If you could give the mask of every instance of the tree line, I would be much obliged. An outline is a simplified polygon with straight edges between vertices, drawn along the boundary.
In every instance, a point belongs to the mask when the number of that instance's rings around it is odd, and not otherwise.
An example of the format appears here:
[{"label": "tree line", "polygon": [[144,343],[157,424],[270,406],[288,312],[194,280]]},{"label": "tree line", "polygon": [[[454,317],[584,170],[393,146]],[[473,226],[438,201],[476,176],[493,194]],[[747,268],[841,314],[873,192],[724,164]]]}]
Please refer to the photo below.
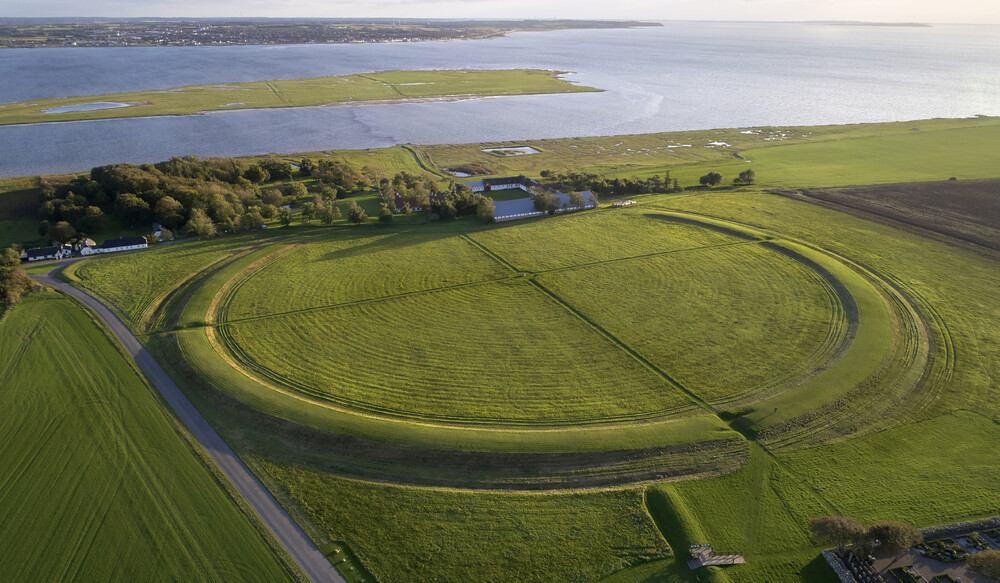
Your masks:
[{"label": "tree line", "polygon": [[[343,162],[330,159],[302,159],[297,167],[286,161],[272,157],[251,163],[235,158],[184,156],[153,164],[113,164],[93,168],[88,176],[79,177],[65,184],[54,185],[41,178],[39,185],[44,201],[39,209],[39,235],[51,241],[67,242],[79,237],[101,231],[110,214],[131,228],[156,221],[169,231],[179,230],[201,236],[211,235],[219,231],[230,232],[259,229],[265,220],[276,217],[285,220],[280,211],[286,203],[309,202],[315,206],[313,215],[322,220],[330,214],[339,216],[336,200],[368,187],[375,172],[369,170],[368,176]],[[297,177],[311,177],[317,180],[317,192],[311,194],[299,181],[275,184],[274,180],[290,180]]]},{"label": "tree line", "polygon": [[544,170],[540,174],[554,189],[562,191],[583,191],[588,190],[602,197],[609,196],[614,197],[655,193],[671,193],[682,192],[684,189],[676,178],[672,178],[668,170],[663,176],[655,175],[645,179],[635,178],[617,178],[609,179],[595,174],[575,172],[562,173]]}]

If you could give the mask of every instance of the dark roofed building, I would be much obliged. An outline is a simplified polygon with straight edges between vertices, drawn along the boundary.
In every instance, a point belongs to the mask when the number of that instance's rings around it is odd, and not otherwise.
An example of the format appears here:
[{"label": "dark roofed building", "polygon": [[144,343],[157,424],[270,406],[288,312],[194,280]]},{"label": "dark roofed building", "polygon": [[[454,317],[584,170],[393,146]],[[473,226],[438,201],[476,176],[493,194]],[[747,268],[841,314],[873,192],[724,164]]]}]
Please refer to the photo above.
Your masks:
[{"label": "dark roofed building", "polygon": [[533,186],[542,186],[536,181],[528,178],[522,175],[513,177],[487,178],[477,181],[473,181],[462,183],[468,186],[475,192],[488,192],[492,190],[501,190],[519,188],[526,191]]},{"label": "dark roofed building", "polygon": [[26,252],[26,257],[29,262],[56,258],[57,253],[61,255],[62,250],[60,246],[52,246],[48,247],[28,249]]},{"label": "dark roofed building", "polygon": [[148,243],[145,237],[139,236],[129,237],[106,240],[96,248],[99,253],[108,253],[129,250],[148,248]]}]

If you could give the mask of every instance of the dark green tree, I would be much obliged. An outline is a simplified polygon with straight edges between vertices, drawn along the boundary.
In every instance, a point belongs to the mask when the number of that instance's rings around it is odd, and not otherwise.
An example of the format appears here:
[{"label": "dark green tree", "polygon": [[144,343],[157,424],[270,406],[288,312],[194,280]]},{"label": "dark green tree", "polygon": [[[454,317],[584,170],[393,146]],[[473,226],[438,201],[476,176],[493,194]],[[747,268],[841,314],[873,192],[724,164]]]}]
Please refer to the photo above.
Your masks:
[{"label": "dark green tree", "polygon": [[10,305],[17,303],[22,297],[30,292],[34,285],[20,265],[20,252],[12,247],[0,251],[0,301]]},{"label": "dark green tree", "polygon": [[560,207],[560,200],[554,193],[546,189],[534,188],[531,193],[531,197],[533,201],[534,208],[538,211],[552,214]]},{"label": "dark green tree", "polygon": [[116,213],[123,222],[134,227],[139,224],[150,222],[151,215],[148,203],[134,194],[130,193],[121,193],[115,201]]},{"label": "dark green tree", "polygon": [[191,210],[190,218],[185,226],[185,231],[200,238],[208,238],[216,235],[216,226],[206,212],[199,208]]},{"label": "dark green tree", "polygon": [[349,201],[348,218],[352,223],[359,224],[365,223],[368,219],[367,214],[363,208],[353,201]]},{"label": "dark green tree", "polygon": [[270,178],[270,173],[259,164],[254,164],[247,168],[243,173],[243,177],[251,182],[251,183],[258,184],[268,181]]},{"label": "dark green tree", "polygon": [[183,205],[171,196],[165,196],[157,201],[153,213],[154,217],[163,225],[169,228],[175,228],[184,222],[184,209]]},{"label": "dark green tree", "polygon": [[754,183],[755,179],[755,172],[749,168],[745,170],[740,172],[738,177],[733,180],[734,185],[749,185]]},{"label": "dark green tree", "polygon": [[390,224],[394,218],[394,214],[392,210],[387,203],[384,202],[380,204],[379,221],[385,224]]},{"label": "dark green tree", "polygon": [[316,205],[311,202],[307,202],[302,205],[301,213],[300,211],[299,215],[300,221],[304,224],[308,223],[312,219],[314,218],[316,210]]},{"label": "dark green tree", "polygon": [[481,195],[478,199],[477,208],[477,217],[484,222],[491,223],[494,221],[495,211],[495,207],[494,200],[490,197]]},{"label": "dark green tree", "polygon": [[80,217],[76,222],[76,226],[78,230],[88,234],[93,234],[98,232],[103,228],[105,221],[105,217],[103,212],[100,207],[91,205],[86,208],[84,216]]},{"label": "dark green tree", "polygon": [[699,183],[703,186],[716,186],[722,183],[722,174],[713,171],[699,178]]},{"label": "dark green tree", "polygon": [[77,235],[76,229],[66,221],[60,221],[51,225],[45,239],[49,240],[47,241],[57,242],[65,244],[73,240]]},{"label": "dark green tree", "polygon": [[880,549],[897,555],[922,542],[923,538],[919,530],[911,524],[900,522],[891,521],[874,524],[868,531],[867,537],[873,544],[877,543]]}]

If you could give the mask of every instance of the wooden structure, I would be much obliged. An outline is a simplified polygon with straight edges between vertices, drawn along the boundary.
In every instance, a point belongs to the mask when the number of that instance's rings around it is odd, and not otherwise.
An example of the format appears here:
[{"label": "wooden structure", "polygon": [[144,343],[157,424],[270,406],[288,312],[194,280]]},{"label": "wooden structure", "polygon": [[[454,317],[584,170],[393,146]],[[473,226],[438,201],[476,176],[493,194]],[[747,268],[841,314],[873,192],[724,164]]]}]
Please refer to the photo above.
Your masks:
[{"label": "wooden structure", "polygon": [[705,566],[721,566],[728,565],[745,564],[746,562],[742,555],[715,555],[709,542],[708,544],[692,545],[689,550],[692,557],[688,562],[688,566],[692,570]]}]

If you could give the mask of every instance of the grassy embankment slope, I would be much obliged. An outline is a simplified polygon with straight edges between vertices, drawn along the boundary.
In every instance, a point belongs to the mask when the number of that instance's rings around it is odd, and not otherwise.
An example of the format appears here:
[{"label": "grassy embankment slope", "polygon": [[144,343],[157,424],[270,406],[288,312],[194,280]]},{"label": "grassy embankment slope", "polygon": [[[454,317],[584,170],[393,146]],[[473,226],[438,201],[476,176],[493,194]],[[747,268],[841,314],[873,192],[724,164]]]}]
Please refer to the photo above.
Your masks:
[{"label": "grassy embankment slope", "polygon": [[[52,98],[5,104],[0,109],[0,125],[8,124],[191,114],[224,110],[312,106],[377,101],[400,102],[410,100],[488,96],[545,94],[600,91],[592,88],[574,85],[562,80],[556,72],[528,69],[510,70],[472,70],[394,71],[331,77],[217,84],[103,95]],[[85,104],[108,103],[128,103],[131,106],[97,110],[45,113],[48,109]]]},{"label": "grassy embankment slope", "polygon": [[[936,120],[898,124],[805,129],[812,137],[770,141],[734,130],[701,133],[707,142],[725,134],[748,142],[741,150],[762,181],[759,187],[636,197],[640,204],[628,213],[694,212],[752,226],[829,251],[855,274],[873,273],[919,310],[938,353],[916,393],[893,396],[881,423],[863,435],[807,449],[788,442],[770,451],[753,443],[748,465],[736,473],[713,479],[596,491],[527,494],[384,485],[348,480],[323,470],[323,460],[286,456],[236,423],[220,427],[309,526],[319,542],[346,540],[380,581],[504,579],[535,581],[606,579],[613,582],[706,580],[671,558],[653,529],[658,525],[680,559],[691,542],[712,542],[719,551],[744,552],[749,564],[712,574],[714,580],[739,582],[822,582],[834,580],[807,536],[805,520],[818,514],[839,513],[867,520],[900,519],[926,525],[1000,513],[995,486],[995,443],[1000,437],[1000,409],[995,398],[1000,363],[1000,266],[987,256],[880,224],[763,192],[761,188],[994,176],[996,120]],[[672,149],[646,154],[627,153],[655,144],[665,147],[664,136],[638,136],[614,150],[609,138],[552,142],[553,148],[589,145],[556,153],[504,158],[501,174],[544,168],[606,171],[625,176],[670,170],[687,187],[708,170],[722,170],[728,179],[746,165],[725,148]],[[521,232],[504,257],[518,265],[540,256],[554,267],[583,263],[585,249],[606,249],[617,241],[589,245],[591,220],[624,211],[606,211],[470,230],[469,237],[483,243],[487,235]],[[355,296],[385,292],[376,279],[309,288],[310,276],[301,276],[299,296],[286,289],[295,307],[318,307],[341,299],[318,290],[343,288]],[[567,282],[566,294],[582,284],[596,291],[573,304],[595,303],[611,324],[621,319],[600,298],[604,275]],[[249,278],[241,301],[229,307],[250,316],[274,308]],[[400,149],[333,154],[364,163],[390,158],[403,167],[408,163]],[[629,324],[629,343],[655,345],[661,329],[640,319]],[[563,231],[562,246],[548,259],[552,245],[539,244],[539,253],[523,252],[523,245],[544,230]],[[364,255],[343,252],[344,244],[334,228],[320,238],[320,246],[344,259]],[[623,274],[640,284],[646,270],[658,274],[652,259],[635,259]],[[304,270],[325,257],[287,253],[275,259]],[[204,397],[197,401],[214,423],[224,419],[229,410]],[[372,226],[350,231],[360,238],[407,235]],[[485,155],[470,144],[461,155],[440,165],[476,161]],[[648,302],[629,297],[637,306],[624,314],[663,303],[668,299],[648,291]],[[422,325],[442,312],[398,316],[407,325]],[[712,302],[738,307],[740,298],[714,294]],[[458,226],[429,225],[413,231],[453,230]],[[354,277],[373,267],[358,259]],[[415,278],[407,287],[441,285]],[[202,315],[209,303],[194,293]],[[845,413],[863,416],[870,411],[849,408]],[[325,229],[292,229],[312,235]],[[622,239],[653,241],[649,235]],[[756,342],[765,351],[769,339]]]},{"label": "grassy embankment slope", "polygon": [[53,292],[35,292],[0,320],[0,406],[5,412],[0,432],[0,466],[6,469],[0,484],[0,507],[5,509],[0,531],[4,560],[0,562],[0,579],[8,581],[72,580],[122,580],[277,581],[294,579],[199,458],[122,355],[79,307]]}]

